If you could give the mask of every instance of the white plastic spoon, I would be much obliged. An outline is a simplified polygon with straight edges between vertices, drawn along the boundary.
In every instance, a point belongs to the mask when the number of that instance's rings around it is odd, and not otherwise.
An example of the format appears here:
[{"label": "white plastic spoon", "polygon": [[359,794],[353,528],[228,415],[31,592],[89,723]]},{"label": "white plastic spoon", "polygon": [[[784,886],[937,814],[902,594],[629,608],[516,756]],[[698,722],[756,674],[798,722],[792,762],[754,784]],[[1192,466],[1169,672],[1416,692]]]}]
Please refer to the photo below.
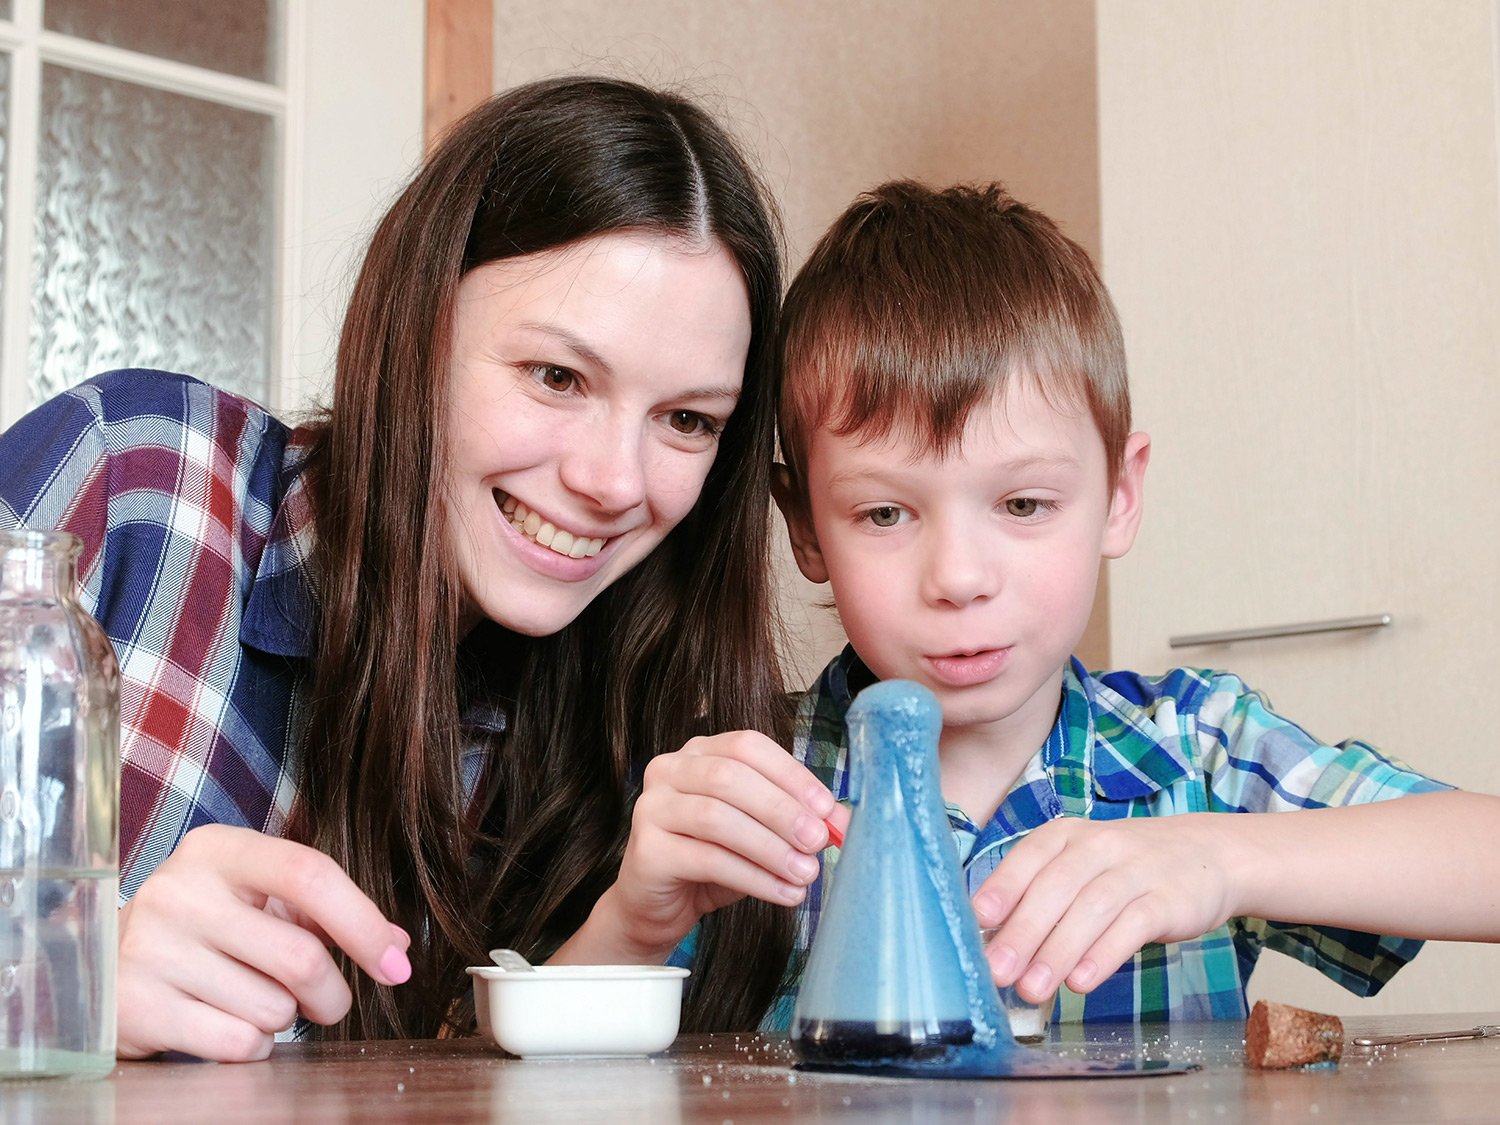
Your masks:
[{"label": "white plastic spoon", "polygon": [[508,971],[525,972],[535,972],[534,968],[521,954],[514,950],[501,948],[489,950],[489,955],[492,961],[498,966]]}]

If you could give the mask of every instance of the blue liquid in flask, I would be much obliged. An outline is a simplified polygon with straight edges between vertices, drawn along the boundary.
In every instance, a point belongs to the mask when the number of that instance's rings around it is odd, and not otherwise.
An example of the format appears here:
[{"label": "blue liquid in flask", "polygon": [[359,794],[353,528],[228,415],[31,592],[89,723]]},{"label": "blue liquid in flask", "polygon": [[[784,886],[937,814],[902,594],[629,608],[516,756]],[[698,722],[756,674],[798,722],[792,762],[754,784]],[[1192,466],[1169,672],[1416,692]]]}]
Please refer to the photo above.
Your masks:
[{"label": "blue liquid in flask", "polygon": [[875,1071],[937,1076],[996,1075],[1007,1072],[1006,1059],[1027,1051],[1015,1043],[985,960],[977,923],[969,906],[941,793],[937,753],[942,711],[930,690],[908,681],[885,681],[862,691],[848,712],[853,814],[836,869],[825,887],[824,904],[793,1017],[792,1041],[803,1068]]}]

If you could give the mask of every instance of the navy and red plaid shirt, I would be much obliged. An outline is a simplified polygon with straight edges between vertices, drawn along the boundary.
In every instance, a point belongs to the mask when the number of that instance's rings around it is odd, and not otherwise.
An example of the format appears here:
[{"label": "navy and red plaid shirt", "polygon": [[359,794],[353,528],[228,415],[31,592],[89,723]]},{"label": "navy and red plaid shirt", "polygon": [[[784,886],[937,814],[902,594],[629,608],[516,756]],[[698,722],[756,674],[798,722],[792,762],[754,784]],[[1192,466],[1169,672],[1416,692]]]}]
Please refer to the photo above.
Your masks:
[{"label": "navy and red plaid shirt", "polygon": [[[317,602],[308,564],[315,524],[303,475],[308,450],[303,432],[291,430],[254,403],[184,375],[128,369],[102,374],[48,401],[0,435],[0,528],[63,529],[85,544],[79,562],[80,601],[101,623],[114,646],[121,668],[121,811],[120,902],[126,902],[191,828],[210,823],[245,827],[280,835],[295,798],[303,725],[301,700],[316,640]],[[507,717],[492,704],[474,699],[461,716],[469,732],[459,771],[470,800]],[[312,1027],[302,1018],[279,1038],[304,1038]]]},{"label": "navy and red plaid shirt", "polygon": [[[294,801],[302,734],[304,678],[316,641],[317,604],[308,565],[314,520],[303,476],[306,441],[255,404],[186,376],[143,369],[102,374],[41,405],[0,436],[0,527],[69,530],[84,542],[79,568],[81,603],[100,621],[113,643],[121,668],[121,901],[127,901],[188,830],[217,822],[280,835]],[[474,795],[492,735],[504,729],[504,715],[477,703],[463,716],[472,733],[460,767],[467,794]]]},{"label": "navy and red plaid shirt", "polygon": [[121,668],[121,900],[127,900],[191,827],[213,822],[280,833],[294,797],[302,673],[314,642],[315,602],[307,571],[312,516],[301,473],[306,451],[287,427],[250,402],[185,376],[136,369],[102,374],[43,404],[0,436],[0,526],[69,530],[84,542],[78,570],[83,606],[99,620],[113,643]]}]

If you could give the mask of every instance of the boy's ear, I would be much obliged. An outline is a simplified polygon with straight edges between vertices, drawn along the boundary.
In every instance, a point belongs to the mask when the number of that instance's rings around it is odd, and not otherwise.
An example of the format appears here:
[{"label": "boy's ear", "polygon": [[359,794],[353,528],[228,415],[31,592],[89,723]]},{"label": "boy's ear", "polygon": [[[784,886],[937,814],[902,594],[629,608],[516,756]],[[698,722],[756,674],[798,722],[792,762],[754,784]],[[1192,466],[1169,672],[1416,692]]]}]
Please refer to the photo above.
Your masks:
[{"label": "boy's ear", "polygon": [[816,538],[808,505],[806,499],[794,485],[790,471],[785,464],[775,464],[772,468],[771,486],[774,499],[786,522],[791,549],[800,571],[810,582],[819,583],[828,582],[828,573]]},{"label": "boy's ear", "polygon": [[1129,551],[1137,533],[1142,516],[1144,477],[1150,454],[1150,440],[1148,435],[1137,431],[1127,438],[1106,521],[1102,543],[1102,555],[1107,558],[1119,558]]}]

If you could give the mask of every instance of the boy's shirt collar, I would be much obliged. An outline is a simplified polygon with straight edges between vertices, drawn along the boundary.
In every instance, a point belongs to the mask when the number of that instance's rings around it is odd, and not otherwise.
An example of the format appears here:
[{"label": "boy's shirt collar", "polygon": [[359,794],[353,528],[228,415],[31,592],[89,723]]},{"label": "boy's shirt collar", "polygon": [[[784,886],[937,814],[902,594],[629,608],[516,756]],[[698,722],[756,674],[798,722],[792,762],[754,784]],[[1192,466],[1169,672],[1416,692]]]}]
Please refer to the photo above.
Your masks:
[{"label": "boy's shirt collar", "polygon": [[[1075,657],[1064,671],[1060,712],[1046,743],[1029,762],[985,828],[977,831],[961,810],[952,805],[947,809],[956,829],[975,834],[980,848],[994,838],[1008,839],[1038,826],[1057,815],[1088,816],[1096,801],[1127,802],[1146,797],[1178,782],[1193,771],[1174,734],[1147,718],[1138,703],[1096,680]],[[806,738],[808,766],[844,801],[848,795],[847,735],[843,721],[856,694],[877,679],[848,645],[828,666],[799,709],[799,740]]]}]

